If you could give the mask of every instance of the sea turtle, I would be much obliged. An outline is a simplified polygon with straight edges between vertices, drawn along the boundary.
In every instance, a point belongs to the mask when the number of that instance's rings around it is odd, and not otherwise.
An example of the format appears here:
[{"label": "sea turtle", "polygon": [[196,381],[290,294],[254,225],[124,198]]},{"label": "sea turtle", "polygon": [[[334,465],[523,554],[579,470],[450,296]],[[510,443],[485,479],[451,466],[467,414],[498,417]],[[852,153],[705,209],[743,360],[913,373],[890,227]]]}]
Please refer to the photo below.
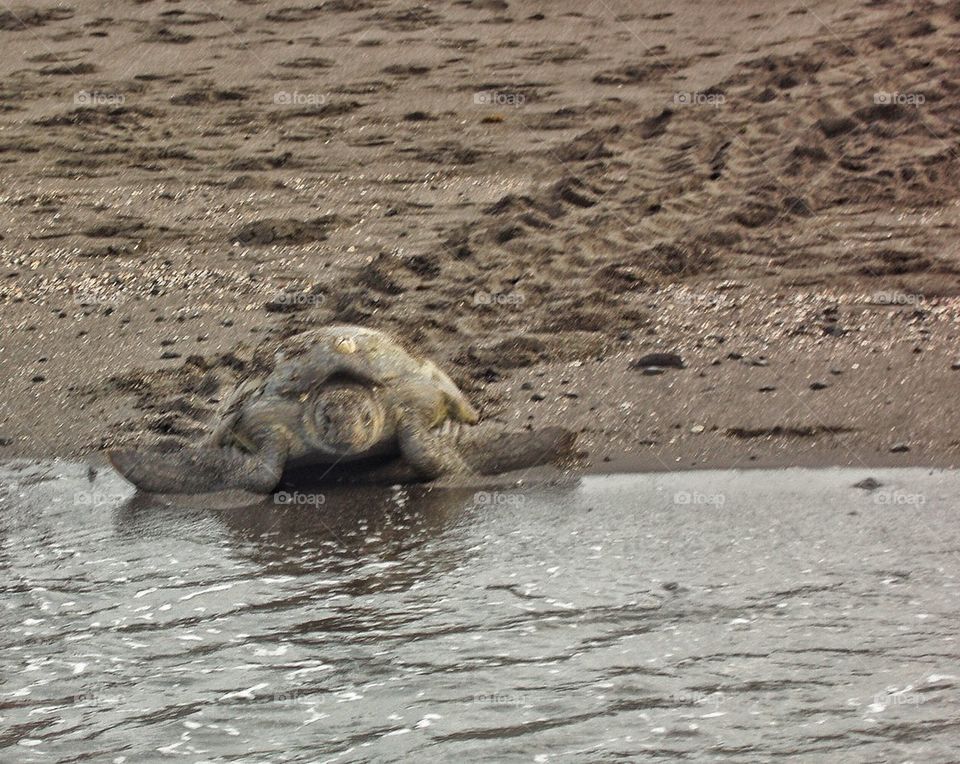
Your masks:
[{"label": "sea turtle", "polygon": [[312,330],[286,340],[269,376],[253,378],[239,385],[222,409],[220,423],[202,445],[171,452],[126,449],[107,454],[116,470],[142,490],[159,493],[200,493],[234,488],[267,494],[276,487],[285,468],[327,464],[399,453],[419,477],[428,480],[469,469],[450,439],[461,424],[476,424],[479,414],[452,380],[431,361],[413,356],[381,331],[343,325]]}]

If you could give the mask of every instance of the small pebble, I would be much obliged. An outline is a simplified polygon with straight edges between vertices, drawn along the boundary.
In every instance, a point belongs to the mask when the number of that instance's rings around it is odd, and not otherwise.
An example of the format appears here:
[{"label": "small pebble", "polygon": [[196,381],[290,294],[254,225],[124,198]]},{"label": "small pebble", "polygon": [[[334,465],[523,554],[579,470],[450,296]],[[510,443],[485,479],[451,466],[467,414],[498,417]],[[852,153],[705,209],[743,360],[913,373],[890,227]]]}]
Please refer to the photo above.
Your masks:
[{"label": "small pebble", "polygon": [[902,453],[910,451],[910,446],[904,443],[899,443],[894,445],[890,449],[890,453]]},{"label": "small pebble", "polygon": [[817,381],[810,384],[810,390],[821,390],[825,389],[830,386],[826,383],[819,381]]}]

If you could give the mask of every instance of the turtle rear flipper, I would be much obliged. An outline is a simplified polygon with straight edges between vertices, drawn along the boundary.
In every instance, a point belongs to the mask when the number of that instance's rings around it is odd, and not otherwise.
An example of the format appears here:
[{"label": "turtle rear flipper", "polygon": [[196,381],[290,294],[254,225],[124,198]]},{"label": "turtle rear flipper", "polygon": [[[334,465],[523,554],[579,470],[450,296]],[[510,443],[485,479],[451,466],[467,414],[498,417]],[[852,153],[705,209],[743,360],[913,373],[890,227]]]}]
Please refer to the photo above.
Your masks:
[{"label": "turtle rear flipper", "polygon": [[234,449],[201,448],[186,448],[179,451],[167,453],[157,451],[128,449],[108,452],[108,457],[114,468],[125,478],[141,490],[153,493],[200,493],[237,489],[266,494],[271,492],[279,482],[287,456],[287,447],[279,440],[253,454],[246,454]]},{"label": "turtle rear flipper", "polygon": [[468,466],[475,472],[485,475],[493,475],[553,463],[571,454],[576,438],[576,434],[562,427],[548,427],[529,431],[491,433],[477,432],[471,436],[468,429],[467,435],[459,440],[458,448]]}]

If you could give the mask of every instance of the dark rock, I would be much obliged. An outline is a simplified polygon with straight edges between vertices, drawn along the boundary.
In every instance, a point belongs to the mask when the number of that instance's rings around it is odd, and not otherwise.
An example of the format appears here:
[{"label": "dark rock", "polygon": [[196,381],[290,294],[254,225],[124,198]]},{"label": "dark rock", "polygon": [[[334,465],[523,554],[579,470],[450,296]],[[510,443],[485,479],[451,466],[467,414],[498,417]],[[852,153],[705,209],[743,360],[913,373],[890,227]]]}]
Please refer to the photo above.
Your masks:
[{"label": "dark rock", "polygon": [[539,393],[533,393],[535,394],[531,395],[530,400],[536,402],[542,401],[546,398],[543,394]]},{"label": "dark rock", "polygon": [[668,352],[653,352],[645,355],[636,360],[631,363],[631,368],[646,368],[650,367],[671,368],[681,369],[686,367],[681,357],[679,354]]},{"label": "dark rock", "polygon": [[34,383],[41,383],[45,381],[47,379],[42,375],[36,375],[31,378],[31,382]]},{"label": "dark rock", "polygon": [[775,386],[767,385],[763,386],[758,389],[759,392],[771,392],[776,391],[777,388]]},{"label": "dark rock", "polygon": [[817,381],[810,384],[810,390],[822,390],[827,388],[830,386],[826,383],[821,381]]},{"label": "dark rock", "polygon": [[823,325],[822,329],[823,333],[830,336],[841,337],[849,333],[850,331],[836,324]]},{"label": "dark rock", "polygon": [[872,491],[882,486],[884,484],[871,477],[869,477],[853,485],[853,487],[868,491]]},{"label": "dark rock", "polygon": [[899,443],[894,445],[890,449],[890,453],[904,453],[910,451],[910,446],[904,443]]}]

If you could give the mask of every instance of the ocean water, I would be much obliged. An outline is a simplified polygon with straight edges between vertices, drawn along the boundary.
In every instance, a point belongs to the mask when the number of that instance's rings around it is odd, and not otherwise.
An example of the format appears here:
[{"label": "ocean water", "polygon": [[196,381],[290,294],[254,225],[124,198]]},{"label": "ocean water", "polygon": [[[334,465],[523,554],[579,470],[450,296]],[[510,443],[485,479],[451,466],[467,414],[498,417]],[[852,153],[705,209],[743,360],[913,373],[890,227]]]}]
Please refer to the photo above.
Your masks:
[{"label": "ocean water", "polygon": [[[960,744],[960,646],[957,642],[960,474],[919,470],[797,470],[586,477],[563,485],[492,489],[346,488],[240,504],[224,497],[163,502],[138,496],[116,475],[75,464],[19,462],[0,468],[0,674],[0,762],[316,762],[955,761]],[[852,486],[869,475],[883,484],[872,491]]]}]

